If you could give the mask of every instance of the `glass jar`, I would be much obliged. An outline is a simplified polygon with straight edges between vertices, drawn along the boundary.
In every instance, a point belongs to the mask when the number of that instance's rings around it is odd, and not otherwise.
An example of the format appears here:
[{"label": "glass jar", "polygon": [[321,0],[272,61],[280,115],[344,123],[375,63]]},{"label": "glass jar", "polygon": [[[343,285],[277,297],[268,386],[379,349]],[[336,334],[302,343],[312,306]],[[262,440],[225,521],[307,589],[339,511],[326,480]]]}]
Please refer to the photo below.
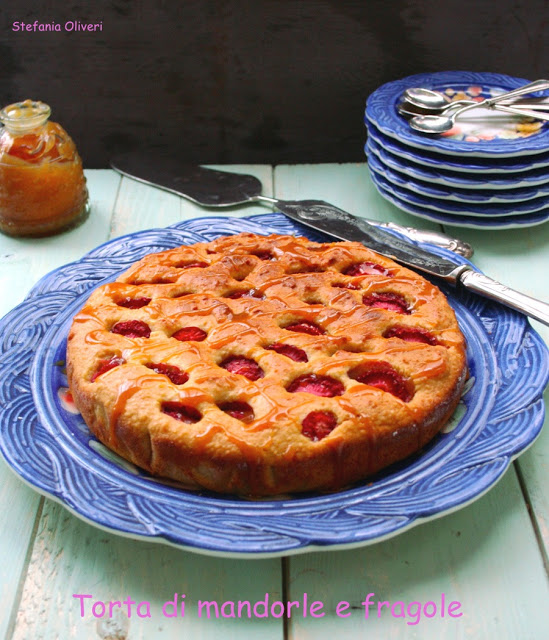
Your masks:
[{"label": "glass jar", "polygon": [[51,111],[49,106],[41,102],[27,100],[4,107],[0,112],[0,120],[4,125],[0,138],[0,231],[10,236],[43,236],[55,234],[80,224],[88,215],[88,194],[81,160],[72,140],[60,125],[48,120]]}]

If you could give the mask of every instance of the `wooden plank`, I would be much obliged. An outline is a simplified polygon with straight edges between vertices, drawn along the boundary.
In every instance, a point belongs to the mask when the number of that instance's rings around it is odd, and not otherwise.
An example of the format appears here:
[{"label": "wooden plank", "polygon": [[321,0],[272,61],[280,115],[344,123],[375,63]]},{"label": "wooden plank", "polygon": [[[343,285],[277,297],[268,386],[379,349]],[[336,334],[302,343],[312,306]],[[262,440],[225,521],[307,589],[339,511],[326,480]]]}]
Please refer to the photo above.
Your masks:
[{"label": "wooden plank", "polygon": [[[151,618],[138,618],[134,612],[127,630],[120,638],[142,639],[196,637],[205,639],[222,637],[232,639],[260,635],[268,640],[280,640],[283,636],[283,623],[279,620],[248,619],[244,620],[201,618],[197,616],[197,600],[215,600],[220,604],[228,600],[256,600],[267,593],[278,599],[282,593],[281,565],[278,559],[249,562],[242,560],[226,560],[196,555],[160,544],[133,540],[106,533],[84,523],[50,500],[46,500],[31,558],[14,629],[14,638],[63,638],[96,639],[104,633],[109,619],[95,619],[88,606],[84,617],[80,617],[80,603],[72,594],[86,593],[103,602],[123,600],[129,596],[137,602],[146,601],[151,605]],[[141,229],[176,222],[184,215],[191,218],[190,203],[153,188],[124,178],[114,209],[113,236]],[[165,618],[161,612],[163,602],[174,597],[174,593],[186,593],[186,617]],[[271,189],[271,168],[263,167],[258,172],[267,190]],[[129,622],[123,615],[118,622],[123,626]],[[254,210],[246,208],[238,212],[249,215]],[[201,208],[193,214],[206,215]]]},{"label": "wooden plank", "polygon": [[110,237],[113,238],[149,228],[164,227],[179,221],[180,217],[180,198],[173,194],[149,186],[123,176],[112,219]]},{"label": "wooden plank", "polygon": [[18,604],[19,590],[23,573],[26,569],[26,561],[28,546],[32,541],[34,525],[41,500],[39,495],[20,481],[2,459],[0,463],[0,509],[4,516],[0,522],[0,550],[3,558],[0,568],[0,597],[3,604],[0,616],[0,638],[7,637],[12,609]]},{"label": "wooden plank", "polygon": [[[521,456],[515,463],[523,483],[525,497],[531,508],[531,514],[536,531],[543,549],[545,565],[549,573],[549,496],[547,490],[549,479],[549,415],[546,414],[545,422],[542,432],[534,445]],[[549,408],[549,390],[544,393],[545,406]]]},{"label": "wooden plank", "polygon": [[[549,592],[537,545],[512,468],[494,489],[471,506],[432,522],[421,525],[387,541],[360,549],[299,556],[290,559],[289,596],[292,600],[300,600],[306,591],[309,599],[323,602],[326,616],[319,618],[297,616],[290,621],[289,640],[321,640],[335,637],[464,639],[495,638],[502,640],[539,640],[547,634],[546,606],[549,599]],[[419,619],[415,602],[425,604],[431,601],[437,605],[437,614],[429,619],[421,609]],[[462,606],[454,605],[453,614],[463,613],[461,617],[440,616],[443,593],[447,607],[453,600]],[[348,617],[337,617],[336,608],[340,601],[349,602]],[[370,592],[374,603],[366,620],[364,602]],[[386,600],[395,608],[382,607],[378,619],[378,604]],[[434,609],[430,604],[426,611],[430,615]]]},{"label": "wooden plank", "polygon": [[[28,576],[17,617],[13,640],[72,638],[80,640],[99,640],[108,628],[126,631],[114,636],[119,640],[178,640],[182,638],[226,638],[230,640],[240,640],[245,637],[260,637],[269,640],[282,640],[281,622],[274,619],[248,618],[224,618],[206,617],[207,609],[202,609],[202,617],[198,617],[198,600],[216,601],[220,606],[227,601],[249,600],[253,603],[269,592],[274,600],[282,597],[279,560],[246,561],[208,557],[186,552],[161,544],[133,540],[101,531],[77,519],[59,505],[47,499],[30,561]],[[97,600],[106,603],[119,600],[121,606],[113,606],[113,619],[109,618],[108,603],[103,617],[94,617],[92,606]],[[173,598],[178,593],[178,617],[165,617],[162,610],[165,603]],[[135,601],[128,619],[128,605],[122,604],[128,597]],[[185,616],[181,617],[181,594],[185,594]],[[74,594],[91,595],[92,599],[74,598]],[[94,612],[98,616],[102,614],[102,605],[97,605]],[[173,608],[167,607],[166,613],[173,613]]]},{"label": "wooden plank", "polygon": [[0,317],[2,317],[18,304],[21,303],[32,286],[36,281],[32,274],[31,265],[31,259],[17,250],[15,243],[8,243],[4,241],[4,238],[0,237]]}]

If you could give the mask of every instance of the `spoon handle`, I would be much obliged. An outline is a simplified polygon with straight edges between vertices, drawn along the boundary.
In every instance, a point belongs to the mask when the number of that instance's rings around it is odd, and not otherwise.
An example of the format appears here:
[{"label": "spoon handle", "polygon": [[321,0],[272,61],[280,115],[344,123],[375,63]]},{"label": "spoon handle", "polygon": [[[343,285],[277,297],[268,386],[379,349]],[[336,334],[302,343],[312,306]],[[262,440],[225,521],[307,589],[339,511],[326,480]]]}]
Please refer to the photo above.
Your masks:
[{"label": "spoon handle", "polygon": [[523,108],[531,110],[549,110],[549,101],[544,100],[537,102],[528,102],[528,99],[522,99],[524,100],[510,101],[511,102],[497,103],[506,106],[517,108]]},{"label": "spoon handle", "polygon": [[451,112],[451,113],[448,117],[454,120],[463,113],[469,110],[480,107],[487,107],[491,106],[489,100],[486,99],[480,102],[472,101],[472,103],[462,107],[456,110]]},{"label": "spoon handle", "polygon": [[518,115],[525,117],[533,118],[539,120],[549,121],[549,113],[544,112],[540,111],[531,111],[527,109],[519,108],[515,108],[505,105],[498,104],[494,104],[492,108],[502,111]]},{"label": "spoon handle", "polygon": [[518,96],[544,90],[549,89],[549,80],[541,79],[528,84],[524,86],[486,100],[488,104],[494,104]]}]

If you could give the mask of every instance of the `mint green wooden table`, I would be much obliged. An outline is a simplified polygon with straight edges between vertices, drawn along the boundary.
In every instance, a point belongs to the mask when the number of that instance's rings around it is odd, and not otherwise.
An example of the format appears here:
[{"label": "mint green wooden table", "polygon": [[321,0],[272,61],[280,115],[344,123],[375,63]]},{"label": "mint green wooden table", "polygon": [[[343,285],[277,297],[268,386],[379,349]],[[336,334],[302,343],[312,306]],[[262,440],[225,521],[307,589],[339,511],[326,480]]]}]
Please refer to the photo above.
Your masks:
[{"label": "mint green wooden table", "polygon": [[[82,522],[59,505],[27,488],[0,460],[0,552],[0,637],[22,640],[88,640],[223,639],[306,640],[372,638],[543,640],[549,637],[549,591],[547,578],[549,538],[549,433],[547,428],[488,494],[463,509],[369,547],[263,560],[238,560],[207,557],[158,544],[122,538]],[[0,316],[19,303],[37,279],[57,266],[76,259],[100,243],[123,234],[210,214],[185,200],[119,176],[110,170],[87,171],[92,210],[89,220],[80,228],[61,236],[35,241],[0,237]],[[285,166],[232,166],[228,169],[254,174],[263,182],[265,194],[287,199],[322,198],[351,212],[371,218],[427,228],[438,228],[401,212],[378,195],[370,181],[364,164]],[[549,224],[527,229],[492,232],[453,228],[443,229],[474,244],[476,264],[494,278],[534,296],[549,300]],[[264,599],[267,592],[271,600],[316,600],[324,603],[324,617],[207,619],[197,615],[197,600],[231,601]],[[395,618],[386,607],[379,618],[374,609],[366,621],[362,603],[370,592],[374,601],[433,602],[459,602],[461,616],[428,617]],[[151,617],[139,617],[134,604],[131,617],[94,618],[90,602],[125,601],[128,597],[137,603],[149,601]],[[185,617],[162,616],[162,605],[176,594],[186,594]],[[230,211],[227,215],[241,216],[268,212],[258,205]],[[72,594],[92,594],[81,617],[80,602]],[[533,323],[548,343],[549,328]],[[335,613],[340,601],[349,602],[349,609]]]}]

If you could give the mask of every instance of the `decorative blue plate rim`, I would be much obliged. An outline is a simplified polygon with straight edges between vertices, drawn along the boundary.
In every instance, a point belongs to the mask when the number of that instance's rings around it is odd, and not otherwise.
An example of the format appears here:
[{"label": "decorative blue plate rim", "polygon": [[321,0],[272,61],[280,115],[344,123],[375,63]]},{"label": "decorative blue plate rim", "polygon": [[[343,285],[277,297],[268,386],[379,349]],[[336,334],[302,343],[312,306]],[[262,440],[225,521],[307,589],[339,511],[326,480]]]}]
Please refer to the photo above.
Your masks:
[{"label": "decorative blue plate rim", "polygon": [[534,215],[549,209],[549,196],[541,196],[528,200],[517,202],[494,203],[472,202],[466,202],[440,198],[418,189],[414,189],[412,185],[405,186],[397,184],[381,173],[374,163],[369,163],[370,174],[374,173],[379,183],[399,197],[417,205],[433,211],[452,215],[478,217],[485,219],[512,217],[527,215]]},{"label": "decorative blue plate rim", "polygon": [[467,176],[482,173],[501,173],[503,177],[510,173],[527,173],[549,168],[549,153],[542,153],[526,157],[494,158],[471,157],[463,155],[459,156],[453,156],[441,154],[433,150],[418,149],[407,144],[400,140],[386,135],[373,122],[367,122],[367,135],[373,138],[381,147],[392,153],[396,154],[404,159],[426,167],[453,171],[462,173]]},{"label": "decorative blue plate rim", "polygon": [[387,200],[402,210],[421,218],[443,224],[467,228],[484,229],[494,229],[503,230],[535,226],[544,223],[549,220],[549,208],[533,213],[514,216],[492,217],[471,216],[439,212],[416,204],[398,195],[392,187],[382,185],[376,173],[370,171],[370,176],[379,193]]},{"label": "decorative blue plate rim", "polygon": [[381,146],[373,136],[369,136],[364,148],[366,155],[374,153],[381,163],[393,169],[417,179],[441,185],[451,189],[455,188],[472,191],[487,189],[492,189],[504,195],[517,189],[540,187],[549,188],[549,168],[542,168],[528,172],[512,173],[478,173],[470,174],[463,172],[453,172],[449,170],[437,169],[410,161],[402,160],[400,155]]},{"label": "decorative blue plate rim", "polygon": [[[0,449],[7,462],[23,480],[93,524],[122,535],[164,542],[197,552],[230,557],[269,557],[324,549],[329,550],[369,544],[460,507],[482,496],[501,476],[514,458],[533,442],[542,427],[544,405],[541,397],[549,371],[547,349],[523,316],[468,293],[451,290],[443,286],[466,334],[471,377],[468,389],[451,425],[420,454],[365,483],[337,493],[258,501],[193,492],[154,480],[111,454],[104,454],[79,417],[64,409],[57,394],[65,376],[56,361],[63,352],[70,318],[95,287],[110,279],[149,252],[244,231],[259,233],[298,233],[321,241],[323,237],[291,222],[278,213],[243,218],[202,218],[124,236],[100,246],[78,261],[52,271],[35,286],[25,301],[0,321],[0,396],[4,409],[0,417]],[[465,260],[445,250],[423,245],[458,263]]]},{"label": "decorative blue plate rim", "polygon": [[[510,213],[520,213],[521,204],[549,196],[549,183],[537,187],[519,188],[510,190],[470,189],[463,189],[441,185],[428,181],[409,177],[399,170],[394,169],[384,163],[374,151],[367,154],[367,158],[370,169],[381,175],[389,182],[395,186],[425,197],[456,202],[460,206],[464,206],[463,212],[467,212],[465,207],[474,207],[482,204],[493,205],[502,205],[506,208],[510,208]],[[538,210],[547,205],[545,200],[545,204],[536,207],[534,202],[527,209]],[[494,215],[503,215],[498,208]]]},{"label": "decorative blue plate rim", "polygon": [[510,90],[526,84],[530,81],[501,74],[460,71],[444,71],[418,74],[384,84],[372,93],[367,99],[366,118],[387,135],[417,148],[436,151],[443,154],[454,155],[464,154],[481,158],[500,157],[512,157],[549,151],[549,127],[545,126],[539,133],[523,138],[511,140],[486,140],[479,143],[467,142],[421,133],[412,129],[404,118],[398,114],[397,107],[403,92],[410,87],[419,87],[442,90],[446,87],[456,87],[460,85],[477,85],[505,90]]}]

